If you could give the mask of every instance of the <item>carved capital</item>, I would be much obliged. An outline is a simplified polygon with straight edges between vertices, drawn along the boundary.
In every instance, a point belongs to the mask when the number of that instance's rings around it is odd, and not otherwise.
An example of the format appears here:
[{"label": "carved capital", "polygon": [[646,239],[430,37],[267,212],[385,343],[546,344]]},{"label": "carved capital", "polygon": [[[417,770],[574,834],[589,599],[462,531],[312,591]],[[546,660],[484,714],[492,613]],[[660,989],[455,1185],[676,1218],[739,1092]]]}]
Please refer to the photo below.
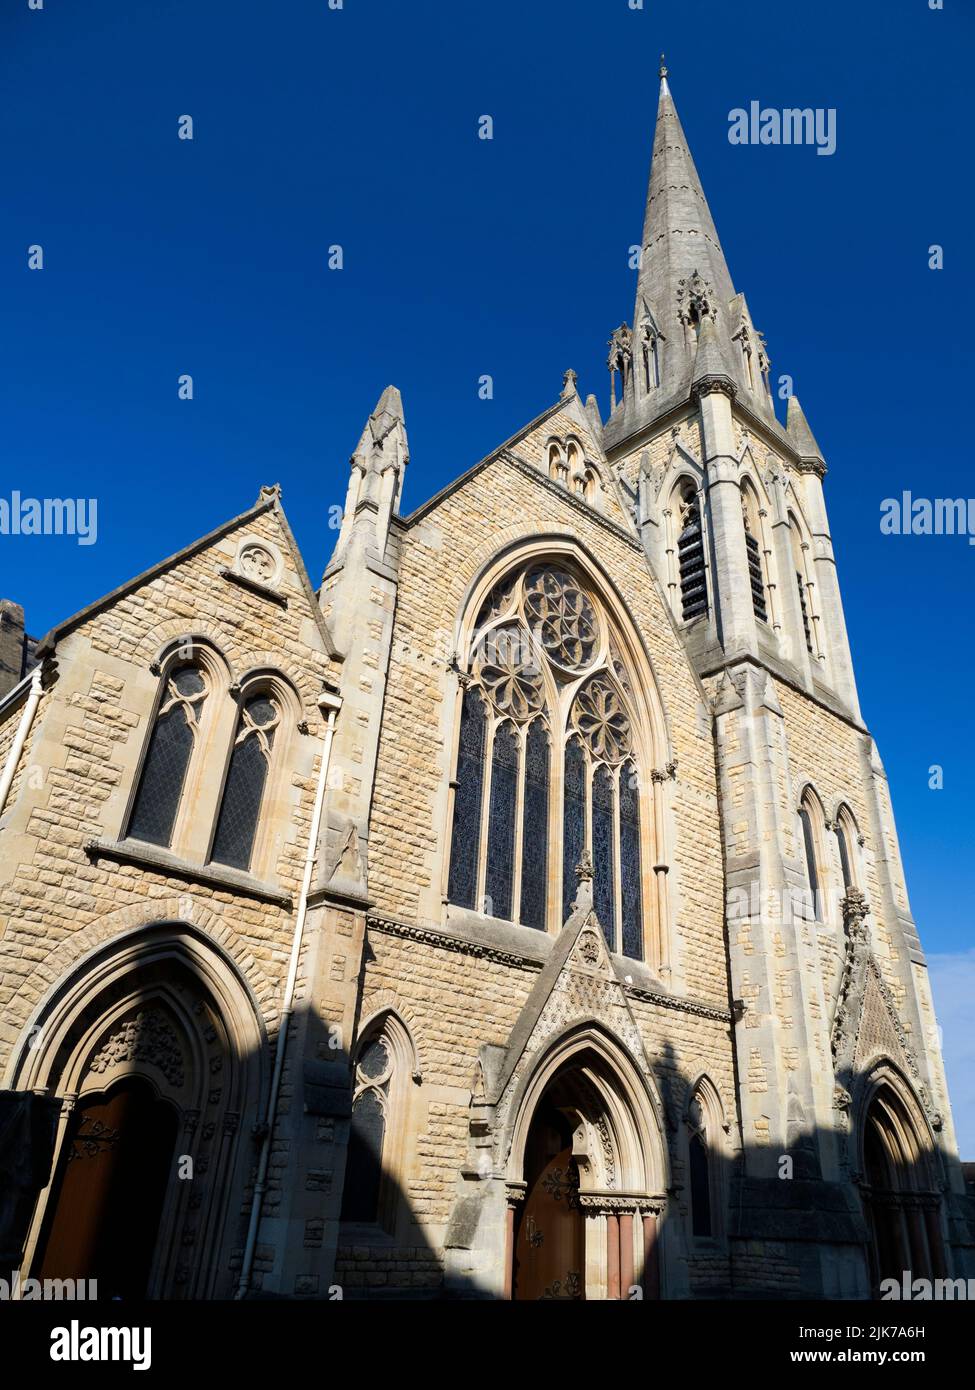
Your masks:
[{"label": "carved capital", "polygon": [[730,377],[723,375],[708,375],[693,383],[692,393],[696,400],[712,394],[719,393],[724,395],[733,400],[737,395],[737,385]]}]

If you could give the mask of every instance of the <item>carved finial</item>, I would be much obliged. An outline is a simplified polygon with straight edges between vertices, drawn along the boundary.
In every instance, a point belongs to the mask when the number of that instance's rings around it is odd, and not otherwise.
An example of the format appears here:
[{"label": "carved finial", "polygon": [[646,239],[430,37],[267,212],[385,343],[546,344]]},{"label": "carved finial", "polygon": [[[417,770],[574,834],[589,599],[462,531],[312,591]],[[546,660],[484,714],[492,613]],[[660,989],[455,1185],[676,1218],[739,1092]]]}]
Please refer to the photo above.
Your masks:
[{"label": "carved finial", "polygon": [[660,62],[659,77],[664,80],[668,75],[668,70],[666,65],[665,54],[660,54]]},{"label": "carved finial", "polygon": [[594,876],[594,870],[592,858],[590,852],[585,851],[574,870],[577,881],[592,880]]},{"label": "carved finial", "polygon": [[571,368],[566,370],[563,376],[563,383],[562,396],[565,398],[577,393],[577,373]]}]

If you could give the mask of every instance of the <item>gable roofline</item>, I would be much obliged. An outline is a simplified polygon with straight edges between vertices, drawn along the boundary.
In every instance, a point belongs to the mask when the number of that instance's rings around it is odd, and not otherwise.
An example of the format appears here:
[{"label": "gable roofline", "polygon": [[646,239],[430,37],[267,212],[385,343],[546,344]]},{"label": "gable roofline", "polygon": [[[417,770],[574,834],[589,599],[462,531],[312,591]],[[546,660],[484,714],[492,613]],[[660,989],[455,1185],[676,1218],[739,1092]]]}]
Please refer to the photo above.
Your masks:
[{"label": "gable roofline", "polygon": [[260,496],[253,506],[90,603],[50,629],[39,642],[36,651],[38,659],[52,654],[61,639],[120,599],[177,565],[191,558],[233,531],[267,512],[274,511],[281,525],[287,546],[297,569],[300,583],[311,607],[328,656],[333,659],[341,659],[317,602],[302,558],[280,502],[280,487],[276,484],[269,487],[262,487]]}]

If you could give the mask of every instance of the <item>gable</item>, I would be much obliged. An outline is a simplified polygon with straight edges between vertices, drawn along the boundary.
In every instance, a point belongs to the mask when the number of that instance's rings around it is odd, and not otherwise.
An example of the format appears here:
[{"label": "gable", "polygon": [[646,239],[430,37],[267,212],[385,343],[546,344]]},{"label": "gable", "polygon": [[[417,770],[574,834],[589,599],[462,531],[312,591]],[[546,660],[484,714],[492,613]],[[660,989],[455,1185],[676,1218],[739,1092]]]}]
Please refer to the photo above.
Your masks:
[{"label": "gable", "polygon": [[224,653],[235,675],[262,665],[274,665],[289,674],[304,698],[313,703],[328,672],[339,658],[274,489],[265,489],[256,506],[123,585],[52,629],[40,644],[43,655],[63,649],[150,666],[167,643],[184,636],[207,637]]}]

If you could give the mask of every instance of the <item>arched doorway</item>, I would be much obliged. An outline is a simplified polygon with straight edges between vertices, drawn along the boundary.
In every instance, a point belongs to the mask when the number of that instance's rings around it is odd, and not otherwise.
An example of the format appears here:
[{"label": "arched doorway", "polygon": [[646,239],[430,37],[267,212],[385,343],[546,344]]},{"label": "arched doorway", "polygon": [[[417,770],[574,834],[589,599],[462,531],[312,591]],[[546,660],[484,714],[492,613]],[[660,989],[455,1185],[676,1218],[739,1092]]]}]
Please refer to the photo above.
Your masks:
[{"label": "arched doorway", "polygon": [[105,1093],[92,1095],[76,1106],[69,1119],[35,1262],[38,1278],[96,1281],[99,1299],[138,1300],[146,1295],[166,1194],[173,1177],[173,1163],[177,1129],[177,1109],[157,1096],[149,1082],[135,1075],[118,1082]]},{"label": "arched doorway", "polygon": [[250,1148],[241,1133],[241,1115],[259,1113],[266,1056],[264,1033],[251,996],[231,963],[201,931],[179,922],[152,924],[96,949],[50,990],[28,1026],[9,1073],[14,1087],[60,1098],[62,1105],[51,1183],[40,1194],[22,1260],[23,1277],[98,1279],[98,1298],[187,1299],[230,1296],[234,1285],[229,1249],[243,1241],[239,1227],[249,1173]]},{"label": "arched doorway", "polygon": [[932,1149],[926,1141],[926,1129],[909,1100],[891,1080],[878,1080],[871,1090],[865,1109],[862,1131],[863,1195],[870,1234],[871,1282],[876,1292],[883,1280],[893,1279],[900,1285],[906,1272],[913,1279],[933,1279],[945,1276],[944,1250],[940,1225],[940,1194],[936,1186]]},{"label": "arched doorway", "polygon": [[663,1151],[654,1100],[647,1081],[624,1046],[595,1024],[574,1029],[552,1045],[518,1090],[507,1165],[508,1181],[507,1295],[517,1300],[659,1298],[658,1218],[666,1202]]}]

